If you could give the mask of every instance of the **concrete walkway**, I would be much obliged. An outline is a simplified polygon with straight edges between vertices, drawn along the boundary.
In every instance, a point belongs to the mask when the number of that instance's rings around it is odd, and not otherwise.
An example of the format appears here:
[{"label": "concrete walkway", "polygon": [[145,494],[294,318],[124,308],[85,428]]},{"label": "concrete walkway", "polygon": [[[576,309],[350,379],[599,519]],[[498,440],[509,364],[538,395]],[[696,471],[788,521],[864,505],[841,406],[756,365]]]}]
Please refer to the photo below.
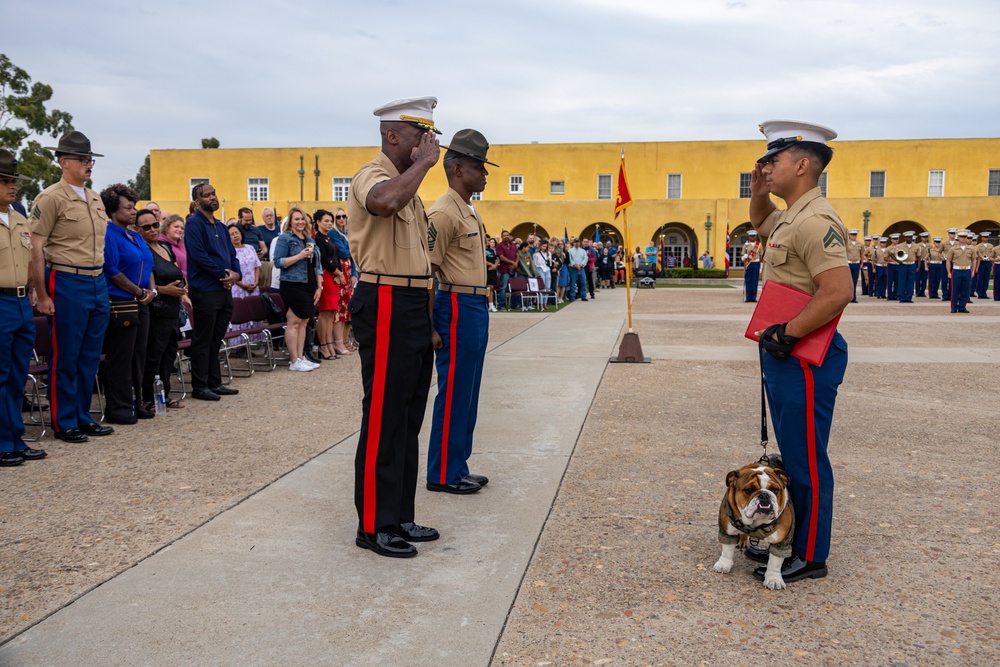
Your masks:
[{"label": "concrete walkway", "polygon": [[[488,665],[533,552],[626,315],[622,292],[602,292],[599,299],[575,305],[548,316],[513,314],[499,317],[538,317],[537,324],[488,353],[483,389],[489,408],[480,412],[472,469],[491,478],[489,488],[470,496],[435,495],[418,486],[417,521],[440,529],[442,540],[418,545],[420,556],[402,561],[382,558],[354,546],[353,463],[357,433],[135,567],[114,578],[0,647],[0,666],[69,665]],[[423,432],[422,465],[429,431],[431,400]]]}]

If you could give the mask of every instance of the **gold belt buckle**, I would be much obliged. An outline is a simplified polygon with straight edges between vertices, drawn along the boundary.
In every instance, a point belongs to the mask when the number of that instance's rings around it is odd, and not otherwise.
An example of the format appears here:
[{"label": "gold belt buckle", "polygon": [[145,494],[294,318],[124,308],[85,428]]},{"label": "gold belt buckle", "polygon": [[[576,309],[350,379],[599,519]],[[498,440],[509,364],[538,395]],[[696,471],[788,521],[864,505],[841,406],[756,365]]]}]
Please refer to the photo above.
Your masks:
[{"label": "gold belt buckle", "polygon": [[26,286],[20,286],[16,288],[17,290],[17,296],[18,298],[22,298],[26,296]]}]

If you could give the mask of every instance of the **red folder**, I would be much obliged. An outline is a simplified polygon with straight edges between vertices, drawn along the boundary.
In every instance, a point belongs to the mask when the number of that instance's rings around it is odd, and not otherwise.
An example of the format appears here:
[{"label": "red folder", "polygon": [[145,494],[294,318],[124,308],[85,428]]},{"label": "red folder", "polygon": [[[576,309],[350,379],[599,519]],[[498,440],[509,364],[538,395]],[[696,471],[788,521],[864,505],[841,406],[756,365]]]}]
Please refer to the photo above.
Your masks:
[{"label": "red folder", "polygon": [[[792,287],[770,280],[765,283],[744,337],[758,342],[760,338],[753,333],[761,331],[774,324],[787,323],[800,313],[811,299],[812,295]],[[842,314],[841,312],[834,319],[808,334],[797,342],[790,355],[816,366],[821,365],[828,349]]]}]

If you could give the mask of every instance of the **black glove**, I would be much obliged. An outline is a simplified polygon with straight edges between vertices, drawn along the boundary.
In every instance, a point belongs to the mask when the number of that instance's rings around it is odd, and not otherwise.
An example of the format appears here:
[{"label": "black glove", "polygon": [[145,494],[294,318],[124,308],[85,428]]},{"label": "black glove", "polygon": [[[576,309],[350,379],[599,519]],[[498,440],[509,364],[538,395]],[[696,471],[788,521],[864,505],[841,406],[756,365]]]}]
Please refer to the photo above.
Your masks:
[{"label": "black glove", "polygon": [[788,356],[799,339],[785,334],[785,330],[787,323],[775,324],[768,327],[762,332],[760,340],[760,346],[772,356],[777,359],[782,359]]}]

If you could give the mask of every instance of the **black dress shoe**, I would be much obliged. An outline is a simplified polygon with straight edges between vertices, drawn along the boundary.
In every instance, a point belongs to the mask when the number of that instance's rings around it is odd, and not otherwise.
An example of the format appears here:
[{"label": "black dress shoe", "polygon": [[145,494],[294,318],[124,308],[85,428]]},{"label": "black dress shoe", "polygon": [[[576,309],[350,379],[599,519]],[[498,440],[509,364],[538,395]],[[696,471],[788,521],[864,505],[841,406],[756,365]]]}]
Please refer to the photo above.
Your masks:
[{"label": "black dress shoe", "polygon": [[29,448],[24,450],[20,450],[16,452],[21,458],[27,461],[44,459],[48,454],[43,450],[33,449]]},{"label": "black dress shoe", "polygon": [[125,425],[132,425],[136,424],[138,420],[136,416],[124,417],[119,417],[109,414],[105,414],[105,422],[112,424]]},{"label": "black dress shoe", "polygon": [[107,436],[114,433],[114,429],[109,426],[103,426],[93,422],[89,424],[83,425],[80,429],[84,434],[92,436]]},{"label": "black dress shoe", "polygon": [[83,443],[89,440],[88,435],[78,428],[74,428],[72,429],[68,429],[64,431],[55,431],[54,435],[57,439],[72,443]]},{"label": "black dress shoe", "polygon": [[744,550],[744,554],[749,560],[764,564],[768,563],[770,554],[768,549],[750,545],[748,545]]},{"label": "black dress shoe", "polygon": [[485,476],[470,473],[463,478],[463,481],[471,482],[479,485],[484,488],[489,482],[489,478]]},{"label": "black dress shoe", "polygon": [[439,539],[440,535],[436,529],[418,525],[412,522],[400,523],[396,534],[400,537],[409,542],[427,542]]},{"label": "black dress shoe", "polygon": [[429,491],[444,492],[454,494],[469,494],[477,492],[481,490],[482,486],[474,482],[464,479],[457,484],[442,484],[427,482],[426,487]]},{"label": "black dress shoe", "polygon": [[152,419],[156,416],[155,412],[146,409],[141,406],[138,406],[135,411],[135,416],[139,419]]},{"label": "black dress shoe", "polygon": [[307,360],[315,364],[321,364],[322,356],[318,357],[314,356],[311,352],[307,351],[302,354]]},{"label": "black dress shoe", "polygon": [[[795,556],[785,559],[781,567],[781,576],[785,583],[792,583],[807,578],[821,578],[827,576],[828,570],[824,562],[815,562],[805,561]],[[765,576],[766,566],[762,566],[754,569],[753,576],[759,580],[763,581]]]},{"label": "black dress shoe", "polygon": [[220,396],[227,395],[237,395],[239,392],[239,390],[220,385],[220,386],[211,388],[211,391]]},{"label": "black dress shoe", "polygon": [[193,389],[191,396],[196,399],[210,401],[220,401],[220,396],[212,390],[202,388],[202,389]]},{"label": "black dress shoe", "polygon": [[5,452],[0,455],[0,466],[5,467],[10,467],[22,465],[25,459],[17,452]]},{"label": "black dress shoe", "polygon": [[389,532],[382,532],[370,534],[358,530],[356,540],[356,546],[371,550],[380,555],[395,558],[409,558],[417,555],[417,549],[401,537]]}]

